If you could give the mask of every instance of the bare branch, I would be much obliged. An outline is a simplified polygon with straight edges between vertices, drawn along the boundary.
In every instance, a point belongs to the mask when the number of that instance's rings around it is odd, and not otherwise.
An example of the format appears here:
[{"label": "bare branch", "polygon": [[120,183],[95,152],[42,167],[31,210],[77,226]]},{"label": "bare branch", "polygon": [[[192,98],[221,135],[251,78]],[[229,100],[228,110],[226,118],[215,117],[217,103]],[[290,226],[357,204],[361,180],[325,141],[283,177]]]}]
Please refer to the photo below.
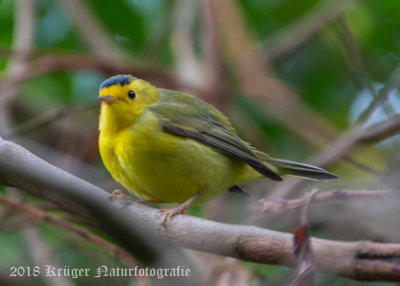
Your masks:
[{"label": "bare branch", "polygon": [[[329,202],[345,200],[364,199],[372,199],[383,198],[391,195],[395,195],[397,191],[387,190],[335,190],[333,191],[329,191],[317,194],[312,198],[311,202],[316,203]],[[262,200],[263,206],[263,212],[268,214],[272,214],[295,210],[305,205],[309,197],[308,194],[304,196],[296,199],[286,200],[282,199],[274,201],[268,201]]]},{"label": "bare branch", "polygon": [[[16,144],[0,139],[0,182],[5,185],[18,187],[48,200],[98,223],[119,241],[123,243],[135,254],[148,261],[153,261],[148,257],[158,257],[149,246],[149,242],[160,240],[177,246],[184,247],[255,262],[293,266],[296,262],[293,254],[292,235],[260,228],[249,226],[230,225],[183,215],[177,216],[164,227],[160,226],[163,217],[158,210],[136,203],[124,203],[116,201],[107,202],[108,193],[41,160]],[[338,242],[313,238],[312,243],[317,266],[320,270],[360,280],[373,280],[396,281],[400,280],[400,266],[398,262],[400,257],[400,244],[388,244],[368,242]],[[149,236],[145,243],[136,232],[140,229],[141,234]]]}]

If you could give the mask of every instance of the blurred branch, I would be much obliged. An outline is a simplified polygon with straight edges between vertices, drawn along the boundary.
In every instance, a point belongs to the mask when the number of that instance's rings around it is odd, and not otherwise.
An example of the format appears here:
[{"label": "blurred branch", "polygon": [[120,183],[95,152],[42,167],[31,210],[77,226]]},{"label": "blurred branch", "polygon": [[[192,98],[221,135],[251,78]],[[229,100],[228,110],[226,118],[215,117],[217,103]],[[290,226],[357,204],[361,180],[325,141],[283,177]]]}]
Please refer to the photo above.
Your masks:
[{"label": "blurred branch", "polygon": [[[388,190],[335,190],[321,193],[314,195],[311,201],[313,203],[317,203],[337,201],[346,200],[369,199],[383,198],[392,195],[399,195],[400,193],[398,191]],[[306,194],[306,195],[300,198],[287,200],[283,199],[278,200],[274,201],[270,201],[262,200],[263,206],[263,213],[272,214],[296,210],[297,209],[305,205],[310,195]]]},{"label": "blurred branch", "polygon": [[359,138],[359,142],[362,143],[374,144],[396,135],[400,132],[400,114],[392,117],[384,121],[371,126],[365,129]]},{"label": "blurred branch", "polygon": [[129,58],[127,54],[123,54],[122,50],[113,42],[111,37],[105,30],[100,21],[95,16],[87,5],[88,1],[74,0],[61,0],[61,1],[69,15],[73,19],[73,23],[77,24],[78,30],[81,35],[82,40],[86,42],[96,55],[102,58],[112,60],[120,59],[122,54],[125,58]]},{"label": "blurred branch", "polygon": [[364,122],[374,113],[376,109],[380,106],[388,99],[390,94],[399,88],[400,84],[400,65],[398,65],[390,77],[385,87],[381,89],[376,97],[372,100],[370,104],[363,112],[359,117],[356,122]]},{"label": "blurred branch", "polygon": [[68,106],[60,108],[56,110],[52,110],[48,112],[28,120],[10,129],[7,133],[0,134],[5,137],[10,137],[15,134],[24,134],[40,128],[55,121],[63,118],[67,116],[71,116],[78,112],[86,111],[98,106],[97,104],[93,103],[80,105],[72,106]]},{"label": "blurred branch", "polygon": [[12,212],[13,211],[9,208],[5,207],[6,208],[1,209],[0,214],[0,230],[1,230],[3,222]]},{"label": "blurred branch", "polygon": [[[56,267],[60,267],[59,262],[50,249],[46,244],[38,231],[35,227],[35,224],[37,219],[33,217],[26,213],[18,213],[19,217],[24,216],[29,218],[32,222],[32,224],[26,227],[23,225],[18,225],[23,228],[19,229],[25,242],[23,243],[24,247],[30,256],[33,264],[38,266],[42,268],[48,265],[52,265]],[[46,285],[69,286],[73,286],[74,284],[69,277],[57,276],[49,276],[45,275],[42,279],[46,282]],[[6,190],[7,197],[13,200],[18,202],[23,203],[23,199],[21,191],[16,189],[12,189],[10,190]],[[11,206],[4,204],[4,206],[15,211],[15,209]],[[16,226],[13,222],[11,226]]]},{"label": "blurred branch", "polygon": [[338,1],[323,1],[318,4],[304,16],[290,24],[286,26],[275,34],[269,37],[265,42],[266,50],[264,54],[265,63],[269,63],[278,59],[294,51],[307,41],[327,25],[344,14],[353,4],[356,0],[340,0]]},{"label": "blurred branch", "polygon": [[305,203],[304,203],[300,219],[301,222],[299,227],[294,230],[294,237],[293,241],[294,245],[294,252],[296,256],[298,267],[297,276],[290,282],[289,286],[313,286],[317,285],[316,274],[315,257],[312,248],[311,238],[309,232],[308,222],[307,215],[309,205],[311,201],[315,195],[318,191],[317,189],[313,189],[310,193],[306,194]]},{"label": "blurred branch", "polygon": [[257,51],[256,43],[254,42],[246,28],[235,1],[231,0],[221,0],[217,1],[213,1],[215,11],[218,11],[217,23],[224,45],[224,53],[231,62],[237,77],[240,82],[241,88],[244,93],[257,99],[274,119],[278,121],[311,146],[315,148],[319,148],[334,138],[337,134],[337,130],[321,116],[309,108],[301,102],[295,92],[280,81],[276,79],[266,75],[265,65],[261,56]]},{"label": "blurred branch", "polygon": [[338,26],[338,32],[341,37],[344,44],[348,49],[344,49],[344,55],[348,66],[353,76],[356,83],[361,89],[367,87],[372,96],[376,97],[376,92],[371,80],[368,75],[367,71],[365,67],[364,60],[361,49],[356,40],[346,20],[345,15],[343,15],[337,20]]},{"label": "blurred branch", "polygon": [[12,50],[17,52],[12,52],[10,60],[7,65],[7,69],[13,70],[18,68],[19,65],[26,61],[31,51],[33,41],[35,32],[35,12],[34,1],[16,0],[14,8],[15,18],[15,24],[13,34]]},{"label": "blurred branch", "polygon": [[186,250],[185,252],[194,263],[196,267],[200,271],[202,279],[202,285],[228,286],[248,286],[257,285],[252,278],[251,271],[240,260],[229,257],[225,257],[208,253],[192,250]]},{"label": "blurred branch", "polygon": [[[147,256],[147,261],[151,261],[148,256],[154,257],[154,251],[149,248],[149,242],[161,240],[178,246],[190,248],[226,256],[236,257],[246,261],[293,266],[296,262],[293,254],[292,235],[250,226],[230,225],[182,215],[176,217],[164,227],[160,226],[163,217],[158,210],[133,202],[107,202],[108,193],[41,160],[16,144],[0,139],[0,183],[20,188],[57,204],[70,211],[81,214],[91,220],[99,222],[112,235],[142,259]],[[400,257],[400,245],[368,242],[338,242],[314,238],[312,242],[317,266],[320,270],[337,274],[354,279],[369,281],[381,280],[386,281],[398,281],[400,277],[400,266],[398,262]],[[137,233],[139,229],[142,234],[148,236],[147,243],[140,239]]]},{"label": "blurred branch", "polygon": [[[92,70],[99,71],[111,74],[130,74],[145,79],[150,79],[154,82],[159,84],[163,87],[174,89],[178,89],[183,84],[167,72],[158,71],[159,69],[138,64],[127,64],[124,62],[116,61],[112,61],[108,59],[104,59],[97,57],[82,55],[50,55],[48,54],[32,60],[25,65],[23,69],[19,74],[7,75],[2,78],[0,82],[0,90],[2,91],[6,89],[11,85],[19,83],[24,80],[39,76],[47,73],[59,71]],[[193,87],[189,87],[190,90],[195,91],[198,90]]]},{"label": "blurred branch", "polygon": [[28,214],[31,217],[42,221],[50,224],[56,227],[64,230],[70,233],[74,234],[103,248],[122,261],[123,261],[130,267],[134,267],[135,265],[139,265],[132,257],[131,255],[124,250],[118,246],[85,229],[78,227],[67,221],[61,218],[35,207],[22,202],[17,201],[9,198],[3,195],[0,195],[0,203],[10,208],[12,208],[20,212]]},{"label": "blurred branch", "polygon": [[[50,250],[44,242],[43,239],[35,228],[31,226],[23,230],[24,244],[33,261],[33,264],[43,268],[47,265],[51,265],[57,268],[62,266],[58,262],[60,261],[55,260]],[[46,285],[69,286],[74,286],[74,284],[70,278],[66,276],[47,275],[43,275],[43,279],[46,283]]]},{"label": "blurred branch", "polygon": [[[322,150],[316,154],[312,156],[308,163],[314,165],[321,167],[325,167],[339,160],[344,156],[348,154],[353,147],[357,144],[363,130],[361,126],[355,126],[350,130],[346,132],[340,136],[329,145]],[[275,188],[265,196],[265,200],[273,200],[278,198],[282,198],[289,197],[293,192],[310,183],[310,181],[302,179],[296,178],[290,178],[283,182],[284,183],[276,184]]]},{"label": "blurred branch", "polygon": [[[25,66],[25,62],[29,55],[33,42],[35,22],[34,15],[34,1],[16,0],[14,3],[14,12],[15,14],[12,49],[18,52],[12,52],[10,59],[7,64],[4,74],[11,76],[19,76]],[[13,84],[9,85],[7,89],[1,90],[0,103],[0,130],[6,131],[10,124],[10,120],[11,104],[18,92],[17,82]]]},{"label": "blurred branch", "polygon": [[15,277],[12,277],[11,278],[9,269],[0,269],[0,285],[13,286],[32,286],[32,278],[27,276],[22,277],[18,277],[18,279],[15,279]]},{"label": "blurred branch", "polygon": [[157,15],[157,25],[149,32],[149,36],[148,43],[143,49],[140,58],[145,60],[155,61],[162,52],[162,50],[169,41],[171,36],[176,18],[174,13],[174,9],[176,4],[176,0],[164,0],[162,6],[163,4],[163,13]]},{"label": "blurred branch", "polygon": [[203,75],[203,65],[202,63],[195,53],[194,48],[194,44],[192,34],[192,29],[195,23],[198,1],[192,0],[176,0],[175,5],[174,17],[176,19],[172,37],[172,46],[176,61],[175,65],[176,75],[181,81],[190,85],[199,88],[205,85],[206,81]]},{"label": "blurred branch", "polygon": [[20,230],[31,226],[36,224],[36,219],[25,215],[21,215],[12,219],[10,223],[8,220],[6,224],[5,221],[0,222],[0,233],[4,233],[16,231],[20,231]]},{"label": "blurred branch", "polygon": [[[354,127],[335,139],[332,143],[316,154],[309,160],[309,163],[322,167],[326,167],[341,159],[348,159],[348,154],[355,146],[367,143],[370,144],[380,142],[397,134],[400,129],[400,115],[395,115],[384,121],[370,126],[363,127],[361,122],[353,126]],[[267,201],[273,199],[280,197],[288,197],[292,192],[309,183],[310,182],[296,178],[292,178],[279,185],[271,192],[266,197]],[[388,93],[396,89],[400,86],[400,65],[392,74],[386,85],[383,89],[385,92],[377,97],[375,101],[367,108],[366,115],[362,116],[364,122],[368,119],[367,114],[369,117],[372,113],[372,109],[374,109],[378,106],[377,101],[383,98],[381,96],[388,96]]]},{"label": "blurred branch", "polygon": [[228,94],[224,85],[222,60],[221,55],[220,38],[218,34],[217,20],[216,18],[217,12],[213,9],[215,8],[211,0],[202,0],[203,7],[204,29],[204,40],[205,60],[204,77],[206,78],[206,82],[202,98],[211,103],[223,111],[226,111],[227,107]]}]

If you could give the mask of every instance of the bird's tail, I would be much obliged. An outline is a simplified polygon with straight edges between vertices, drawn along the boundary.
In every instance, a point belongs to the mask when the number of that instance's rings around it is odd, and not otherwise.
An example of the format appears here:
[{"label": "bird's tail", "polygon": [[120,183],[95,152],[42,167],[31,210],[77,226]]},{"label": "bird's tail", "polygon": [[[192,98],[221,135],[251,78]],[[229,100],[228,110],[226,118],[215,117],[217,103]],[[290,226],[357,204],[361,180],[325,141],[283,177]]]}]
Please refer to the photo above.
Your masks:
[{"label": "bird's tail", "polygon": [[307,164],[290,161],[286,160],[271,158],[263,158],[263,161],[274,166],[278,169],[278,175],[288,175],[295,176],[312,180],[328,180],[337,179],[338,177],[325,170],[324,169]]}]

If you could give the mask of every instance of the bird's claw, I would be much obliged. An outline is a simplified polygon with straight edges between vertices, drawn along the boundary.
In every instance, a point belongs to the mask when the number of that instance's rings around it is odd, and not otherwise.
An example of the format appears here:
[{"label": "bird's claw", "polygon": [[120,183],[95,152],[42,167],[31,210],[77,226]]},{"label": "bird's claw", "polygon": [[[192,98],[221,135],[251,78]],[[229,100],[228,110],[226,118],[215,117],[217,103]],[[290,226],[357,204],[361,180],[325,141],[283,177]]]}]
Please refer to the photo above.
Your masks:
[{"label": "bird's claw", "polygon": [[184,214],[186,209],[180,206],[179,207],[171,209],[160,209],[159,213],[164,213],[164,215],[163,219],[161,223],[162,226],[165,226],[168,219],[170,220],[171,219],[175,216],[177,215]]},{"label": "bird's claw", "polygon": [[129,201],[133,201],[135,202],[138,201],[134,199],[129,196],[125,195],[122,190],[118,189],[117,189],[112,192],[112,194],[106,199],[109,201],[114,200]]}]

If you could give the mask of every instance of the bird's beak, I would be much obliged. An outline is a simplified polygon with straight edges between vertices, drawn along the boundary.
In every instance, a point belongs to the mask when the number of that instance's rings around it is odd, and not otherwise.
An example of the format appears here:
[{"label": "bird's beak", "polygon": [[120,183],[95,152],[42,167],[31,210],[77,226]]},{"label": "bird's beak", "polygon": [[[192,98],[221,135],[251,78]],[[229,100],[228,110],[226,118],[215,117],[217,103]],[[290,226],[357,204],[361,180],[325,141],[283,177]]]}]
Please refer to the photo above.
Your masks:
[{"label": "bird's beak", "polygon": [[98,96],[98,100],[102,102],[105,102],[107,104],[112,104],[118,101],[118,99],[109,95],[100,95],[102,96]]}]

